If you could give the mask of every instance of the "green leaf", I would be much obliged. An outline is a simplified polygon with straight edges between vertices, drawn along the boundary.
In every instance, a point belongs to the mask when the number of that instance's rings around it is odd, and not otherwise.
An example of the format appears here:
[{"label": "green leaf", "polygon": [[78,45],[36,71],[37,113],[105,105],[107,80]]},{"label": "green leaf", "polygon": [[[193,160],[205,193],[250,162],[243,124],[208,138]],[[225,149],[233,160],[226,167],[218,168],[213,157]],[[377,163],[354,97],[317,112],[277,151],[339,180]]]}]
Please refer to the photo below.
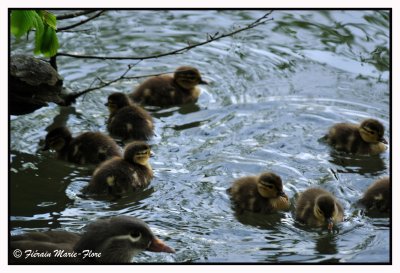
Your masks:
[{"label": "green leaf", "polygon": [[18,37],[26,33],[31,29],[35,29],[35,45],[34,54],[42,54],[46,57],[50,57],[55,55],[59,47],[58,39],[56,33],[56,17],[48,11],[41,10],[37,11],[31,10],[15,10],[11,12],[11,22],[10,27],[13,34]]},{"label": "green leaf", "polygon": [[44,26],[42,21],[40,17],[38,16],[36,20],[36,24],[35,41],[35,46],[34,53],[36,54],[40,54],[43,40],[44,30]]},{"label": "green leaf", "polygon": [[51,37],[50,46],[47,54],[44,56],[51,57],[57,54],[58,48],[59,48],[59,44],[58,40],[57,35],[54,29],[51,29]]},{"label": "green leaf", "polygon": [[44,30],[43,35],[41,41],[40,47],[40,51],[41,53],[46,52],[50,45],[49,46],[51,39],[51,34],[50,32],[51,28],[50,28],[46,25],[44,25]]},{"label": "green leaf", "polygon": [[17,37],[19,37],[25,34],[26,33],[35,26],[35,18],[38,14],[34,11],[30,10],[15,10],[11,12],[11,18],[10,23],[11,33]]},{"label": "green leaf", "polygon": [[45,10],[41,10],[43,11],[38,11],[39,14],[43,20],[43,22],[53,29],[56,30],[57,28],[57,23],[56,16],[53,14]]},{"label": "green leaf", "polygon": [[46,25],[45,25],[42,39],[42,43],[40,49],[41,53],[46,57],[50,57],[55,55],[56,54],[59,47],[58,39],[56,33],[54,29]]}]

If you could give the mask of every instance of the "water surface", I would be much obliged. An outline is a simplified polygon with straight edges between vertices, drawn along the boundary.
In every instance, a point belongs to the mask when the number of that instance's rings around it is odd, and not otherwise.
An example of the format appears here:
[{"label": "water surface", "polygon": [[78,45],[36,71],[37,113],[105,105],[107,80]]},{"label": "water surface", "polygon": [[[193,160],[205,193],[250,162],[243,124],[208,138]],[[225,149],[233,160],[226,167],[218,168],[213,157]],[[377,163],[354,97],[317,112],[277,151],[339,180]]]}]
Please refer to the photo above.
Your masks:
[{"label": "water surface", "polygon": [[[73,107],[60,107],[54,104],[27,115],[10,117],[10,222],[13,234],[37,230],[60,229],[79,232],[85,224],[97,218],[124,214],[139,217],[147,222],[157,235],[178,251],[174,254],[142,253],[134,261],[142,263],[236,263],[385,263],[390,261],[390,219],[385,215],[371,218],[354,205],[368,185],[378,178],[390,174],[390,152],[372,157],[360,156],[356,157],[335,152],[319,140],[331,125],[338,122],[358,122],[370,116],[379,120],[387,127],[385,135],[390,142],[389,35],[389,14],[385,11],[311,11],[279,10],[272,13],[274,20],[249,31],[176,55],[139,62],[129,75],[143,75],[175,70],[180,64],[198,67],[210,85],[203,87],[199,101],[195,104],[165,109],[149,108],[155,120],[156,136],[151,142],[155,156],[150,160],[156,175],[149,188],[118,200],[92,199],[82,196],[81,192],[90,179],[94,166],[80,166],[56,160],[54,153],[38,151],[48,126],[65,124],[76,134],[85,131],[106,131],[107,110],[104,104],[108,95],[116,91],[128,93],[143,80],[122,81],[101,90],[92,92],[79,99]],[[81,54],[146,56],[174,50],[203,40],[207,33],[226,32],[247,24],[262,16],[266,10],[185,10],[131,11],[108,11],[98,19],[81,27],[86,31],[59,33],[61,51]],[[250,213],[236,216],[226,192],[235,178],[271,170],[282,177],[285,190],[293,203],[298,193],[309,187],[320,186],[335,194],[345,209],[345,220],[334,235],[323,230],[306,228],[294,220],[293,210],[266,216]],[[58,66],[66,87],[76,91],[90,87],[96,77],[106,80],[118,77],[132,61],[103,61],[58,57]],[[11,53],[31,52],[31,42],[11,40]]]}]

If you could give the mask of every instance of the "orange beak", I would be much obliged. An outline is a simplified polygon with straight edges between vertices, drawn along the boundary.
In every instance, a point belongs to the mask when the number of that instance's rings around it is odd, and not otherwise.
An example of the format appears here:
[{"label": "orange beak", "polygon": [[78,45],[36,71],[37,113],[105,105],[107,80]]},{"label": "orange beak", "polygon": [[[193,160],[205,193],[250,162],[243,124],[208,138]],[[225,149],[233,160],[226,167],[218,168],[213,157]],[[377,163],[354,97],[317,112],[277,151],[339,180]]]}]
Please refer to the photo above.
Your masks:
[{"label": "orange beak", "polygon": [[209,83],[206,81],[202,79],[201,79],[199,83],[200,84],[208,85]]},{"label": "orange beak", "polygon": [[155,252],[162,252],[171,253],[175,253],[175,250],[166,245],[163,241],[155,237],[152,241],[150,245],[147,249],[148,251]]},{"label": "orange beak", "polygon": [[333,228],[334,224],[333,225],[333,220],[331,217],[328,221],[328,230],[331,232]]}]

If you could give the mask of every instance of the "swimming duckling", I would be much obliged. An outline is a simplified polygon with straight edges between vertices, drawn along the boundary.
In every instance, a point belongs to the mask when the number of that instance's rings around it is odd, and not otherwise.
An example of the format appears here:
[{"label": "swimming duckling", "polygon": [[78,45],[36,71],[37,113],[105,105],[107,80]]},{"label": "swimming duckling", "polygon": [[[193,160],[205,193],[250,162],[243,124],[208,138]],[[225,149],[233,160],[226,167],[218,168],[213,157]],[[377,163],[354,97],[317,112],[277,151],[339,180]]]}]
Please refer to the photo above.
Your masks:
[{"label": "swimming duckling", "polygon": [[59,127],[50,131],[46,136],[44,150],[53,149],[57,151],[59,159],[65,160],[77,164],[97,164],[115,156],[121,156],[121,152],[120,149],[114,140],[110,137],[99,132],[85,132],[74,138],[72,137],[71,133],[67,127]]},{"label": "swimming duckling", "polygon": [[124,140],[130,139],[131,140],[149,140],[154,134],[154,127],[153,120],[149,113],[139,106],[132,103],[126,94],[118,92],[112,94],[108,97],[108,101],[105,105],[108,107],[110,114],[108,121],[107,128],[111,135],[121,138]]},{"label": "swimming duckling", "polygon": [[288,209],[290,205],[290,202],[287,196],[284,192],[281,178],[275,174],[268,171],[257,176],[249,176],[238,179],[233,183],[232,187],[228,189],[228,193],[230,194],[233,201],[234,202],[239,213],[241,213],[245,210],[254,212],[269,213]]},{"label": "swimming duckling", "polygon": [[328,231],[332,231],[334,224],[343,221],[344,212],[342,207],[340,204],[332,194],[322,189],[318,188],[311,188],[301,193],[297,201],[296,208],[296,220],[297,220],[311,226],[315,226],[319,227],[327,224]]},{"label": "swimming duckling", "polygon": [[[63,231],[32,232],[10,237],[10,251],[9,259],[11,263],[18,264],[33,264],[31,263],[46,264],[75,263],[80,264],[117,263],[132,263],[132,257],[143,251],[175,253],[175,251],[155,236],[147,224],[143,221],[137,218],[130,216],[119,216],[106,219],[100,219],[86,226],[84,234]],[[29,250],[41,253],[49,253],[48,257],[30,257],[26,258],[26,254]],[[54,251],[62,251],[66,254],[75,252],[77,257],[57,257]],[[17,258],[15,254],[21,251],[22,256]],[[87,255],[91,252],[91,256]]]},{"label": "swimming duckling", "polygon": [[385,145],[387,142],[384,138],[384,127],[378,120],[372,119],[366,119],[359,125],[347,123],[339,123],[330,128],[329,132],[325,137],[328,143],[338,150],[359,154],[368,154],[375,155],[383,152],[387,149]]},{"label": "swimming duckling", "polygon": [[368,209],[373,209],[375,208],[381,212],[390,212],[391,210],[392,202],[389,177],[384,177],[376,181],[368,187],[361,200],[360,198],[360,203],[364,205]]},{"label": "swimming duckling", "polygon": [[123,158],[119,157],[115,157],[103,163],[95,169],[91,180],[85,191],[85,192],[98,194],[107,192],[113,196],[119,197],[122,193],[126,193],[131,189],[135,191],[136,189],[146,187],[150,182],[153,177],[153,171],[148,161],[150,156],[150,147],[147,143],[140,141],[135,141],[126,146]]},{"label": "swimming duckling", "polygon": [[147,105],[158,106],[164,107],[184,104],[197,101],[200,94],[200,89],[195,85],[202,84],[209,84],[203,80],[199,72],[196,68],[188,66],[180,66],[175,72],[173,76],[169,75],[164,75],[152,77],[140,84],[133,93],[130,94],[130,98],[134,101]]}]

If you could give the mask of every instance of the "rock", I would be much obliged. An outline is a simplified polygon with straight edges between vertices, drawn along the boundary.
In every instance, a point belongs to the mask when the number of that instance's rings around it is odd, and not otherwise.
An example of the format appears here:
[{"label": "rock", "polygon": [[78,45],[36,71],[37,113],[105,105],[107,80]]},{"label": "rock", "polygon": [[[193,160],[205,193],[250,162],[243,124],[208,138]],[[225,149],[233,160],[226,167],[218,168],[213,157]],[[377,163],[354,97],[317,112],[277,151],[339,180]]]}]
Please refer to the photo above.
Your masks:
[{"label": "rock", "polygon": [[10,59],[9,99],[9,113],[12,115],[20,115],[30,113],[42,107],[47,105],[48,102],[53,102],[59,104],[63,104],[64,101],[61,94],[63,83],[63,79],[53,67],[48,63],[31,56],[21,55],[13,55]]}]

